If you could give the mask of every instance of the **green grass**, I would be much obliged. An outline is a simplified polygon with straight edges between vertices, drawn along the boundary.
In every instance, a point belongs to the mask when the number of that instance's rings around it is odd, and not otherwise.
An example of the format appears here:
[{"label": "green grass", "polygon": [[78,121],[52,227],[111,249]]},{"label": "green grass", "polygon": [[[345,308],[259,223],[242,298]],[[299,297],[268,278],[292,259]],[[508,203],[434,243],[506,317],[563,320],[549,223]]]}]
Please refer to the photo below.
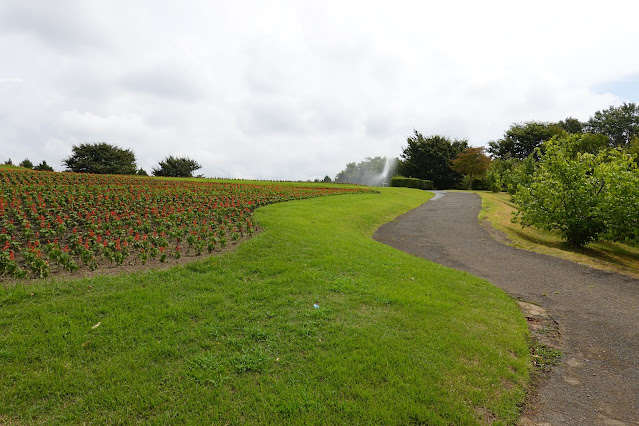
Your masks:
[{"label": "green grass", "polygon": [[411,189],[380,188],[381,194],[346,195],[276,204],[258,210],[255,217],[265,230],[233,252],[172,269],[109,277],[21,284],[0,291],[0,423],[86,423],[323,424],[448,424],[515,423],[524,398],[530,363],[526,324],[514,301],[497,288],[468,274],[448,269],[398,251],[374,241],[370,236],[379,225],[424,202],[431,194]]},{"label": "green grass", "polygon": [[482,198],[482,211],[479,218],[489,220],[494,228],[507,234],[514,247],[545,254],[584,264],[594,268],[639,277],[639,247],[634,247],[626,244],[602,241],[591,242],[585,247],[579,248],[571,247],[563,242],[560,233],[542,230],[534,227],[523,227],[519,224],[512,223],[512,214],[518,207],[510,201],[510,196],[504,192],[496,194],[491,192],[476,191]]}]

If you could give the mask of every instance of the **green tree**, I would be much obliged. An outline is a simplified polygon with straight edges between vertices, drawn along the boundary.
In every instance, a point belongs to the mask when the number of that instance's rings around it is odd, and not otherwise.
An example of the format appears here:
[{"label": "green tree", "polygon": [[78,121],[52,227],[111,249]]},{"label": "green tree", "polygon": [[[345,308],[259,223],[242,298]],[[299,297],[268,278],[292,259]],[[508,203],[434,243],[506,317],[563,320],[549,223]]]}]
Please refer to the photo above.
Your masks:
[{"label": "green tree", "polygon": [[575,118],[569,117],[564,120],[558,122],[557,125],[568,133],[577,134],[583,133],[585,124]]},{"label": "green tree", "polygon": [[200,164],[194,160],[186,157],[176,157],[170,156],[159,162],[159,167],[151,169],[154,176],[171,177],[192,177],[195,170],[202,168]]},{"label": "green tree", "polygon": [[625,103],[618,107],[611,106],[603,111],[598,111],[590,118],[585,127],[588,132],[606,135],[609,139],[610,146],[621,147],[626,147],[635,136],[639,136],[639,105],[632,103]]},{"label": "green tree", "polygon": [[425,137],[415,130],[414,135],[407,138],[407,144],[401,155],[402,160],[398,169],[398,173],[403,176],[432,181],[436,189],[445,189],[456,188],[463,176],[451,168],[452,160],[469,146],[467,140],[452,140],[444,136],[437,135]]},{"label": "green tree", "polygon": [[554,136],[566,132],[559,124],[555,123],[538,122],[532,121],[527,123],[514,124],[506,131],[503,138],[496,141],[490,141],[488,151],[493,157],[500,158],[516,158],[522,160],[530,155],[546,141],[551,139]]},{"label": "green tree", "polygon": [[62,161],[69,171],[80,173],[109,174],[120,174],[135,175],[137,170],[135,154],[131,150],[119,148],[119,147],[103,142],[101,143],[84,143],[72,148],[73,154]]},{"label": "green tree", "polygon": [[530,185],[518,185],[517,190],[512,199],[520,208],[514,219],[524,226],[532,225],[547,230],[558,230],[569,245],[582,246],[596,239],[605,238],[615,241],[639,241],[639,173],[632,157],[617,149],[608,149],[597,153],[579,152],[578,148],[582,142],[583,135],[570,135],[554,138],[545,144],[545,152],[538,151],[540,159],[536,162]]},{"label": "green tree", "polygon": [[51,166],[46,163],[46,161],[42,161],[41,163],[34,167],[33,166],[33,170],[40,171],[54,171],[54,170]]},{"label": "green tree", "polygon": [[28,159],[24,159],[20,164],[19,162],[19,166],[30,169],[33,169],[34,166],[32,162]]},{"label": "green tree", "polygon": [[483,177],[486,173],[491,161],[489,157],[485,155],[483,147],[468,147],[454,158],[452,162],[452,169],[461,174],[466,176],[468,180],[468,190],[472,189],[473,181],[477,178]]}]

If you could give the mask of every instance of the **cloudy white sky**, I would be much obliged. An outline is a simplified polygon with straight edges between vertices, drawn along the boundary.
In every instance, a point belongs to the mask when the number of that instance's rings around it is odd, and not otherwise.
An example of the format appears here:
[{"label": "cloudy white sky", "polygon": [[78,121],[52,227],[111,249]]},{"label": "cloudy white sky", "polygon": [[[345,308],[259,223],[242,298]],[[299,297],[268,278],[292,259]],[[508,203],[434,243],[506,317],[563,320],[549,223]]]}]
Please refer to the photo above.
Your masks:
[{"label": "cloudy white sky", "polygon": [[153,0],[4,0],[0,1],[0,159],[46,161],[58,171],[75,144],[104,141],[135,151],[139,166],[149,171],[168,155],[187,156],[200,161],[205,176],[270,179],[310,179],[334,176],[348,163],[370,156],[398,156],[412,131],[468,139],[475,147],[500,137],[512,123],[532,120],[555,121],[571,116],[586,121],[595,111],[625,102],[639,102],[638,3],[627,0],[590,1],[538,0],[533,2],[457,0],[438,1],[310,0],[187,0],[175,1]]}]

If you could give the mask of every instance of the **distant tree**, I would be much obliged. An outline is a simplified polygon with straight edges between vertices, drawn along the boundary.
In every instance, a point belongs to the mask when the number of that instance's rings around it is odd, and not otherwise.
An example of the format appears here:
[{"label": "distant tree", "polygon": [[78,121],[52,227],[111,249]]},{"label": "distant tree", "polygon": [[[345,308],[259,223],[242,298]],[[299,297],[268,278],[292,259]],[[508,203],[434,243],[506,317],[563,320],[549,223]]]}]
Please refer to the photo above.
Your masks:
[{"label": "distant tree", "polygon": [[33,166],[33,170],[40,171],[54,171],[54,169],[45,162],[47,161],[42,161],[41,163],[34,167]]},{"label": "distant tree", "polygon": [[357,183],[360,179],[360,172],[355,162],[350,162],[352,163],[347,163],[346,168],[338,173],[335,178],[335,182],[342,183]]},{"label": "distant tree", "polygon": [[468,147],[454,158],[452,162],[452,169],[457,172],[467,177],[468,183],[468,190],[472,189],[473,180],[484,176],[490,164],[490,158],[484,154],[485,149],[482,147]]},{"label": "distant tree", "polygon": [[148,176],[148,174],[143,168],[139,168],[136,172],[136,175],[141,176]]},{"label": "distant tree", "polygon": [[588,132],[606,135],[609,139],[610,146],[619,147],[626,147],[635,136],[639,136],[639,105],[632,103],[625,103],[618,107],[611,106],[603,111],[597,111],[589,120],[586,124],[585,128]]},{"label": "distant tree", "polygon": [[5,162],[4,164],[7,165],[13,165],[13,163],[11,159],[12,158],[8,158]]},{"label": "distant tree", "polygon": [[435,189],[448,189],[457,187],[462,178],[461,174],[455,171],[451,167],[454,158],[468,147],[468,140],[452,140],[444,136],[437,135],[425,137],[415,130],[414,135],[407,138],[407,144],[401,155],[402,160],[397,173],[403,176],[433,181]]},{"label": "distant tree", "polygon": [[566,132],[559,124],[555,123],[537,122],[533,121],[519,124],[514,124],[507,130],[502,139],[495,141],[489,142],[488,152],[494,157],[499,158],[511,158],[524,159],[534,152],[535,148],[540,147],[545,141],[549,140],[554,136]]},{"label": "distant tree", "polygon": [[31,169],[34,167],[33,163],[28,159],[24,159],[20,164],[19,162],[19,166],[26,168]]},{"label": "distant tree", "polygon": [[574,134],[578,134],[583,133],[585,124],[575,118],[569,117],[564,120],[558,122],[557,125],[568,133]]},{"label": "distant tree", "polygon": [[[337,174],[335,178],[335,182],[340,183],[348,183],[373,186],[382,186],[389,183],[391,178],[395,171],[398,160],[395,158],[389,159],[377,156],[379,157],[368,157],[363,161],[359,163],[352,162],[347,164],[345,169]],[[326,182],[328,176],[324,178]]]},{"label": "distant tree", "polygon": [[332,182],[332,178],[331,180],[330,176],[327,175],[323,178],[322,182],[326,183],[330,183]]},{"label": "distant tree", "polygon": [[135,154],[131,150],[119,148],[119,147],[103,142],[101,143],[84,143],[72,148],[73,154],[62,161],[69,171],[80,173],[111,174],[120,174],[135,175],[137,170]]},{"label": "distant tree", "polygon": [[152,169],[152,174],[155,176],[170,177],[192,177],[192,172],[203,167],[194,160],[186,157],[177,157],[169,156],[159,163],[159,167]]}]

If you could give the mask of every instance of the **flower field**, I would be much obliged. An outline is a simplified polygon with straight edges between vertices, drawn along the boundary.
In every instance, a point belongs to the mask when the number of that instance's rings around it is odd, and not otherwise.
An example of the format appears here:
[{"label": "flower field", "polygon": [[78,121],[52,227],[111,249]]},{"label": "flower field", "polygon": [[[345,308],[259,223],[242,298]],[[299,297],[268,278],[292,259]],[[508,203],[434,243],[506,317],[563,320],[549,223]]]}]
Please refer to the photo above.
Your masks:
[{"label": "flower field", "polygon": [[252,210],[264,205],[284,201],[364,191],[360,189],[303,187],[167,180],[127,176],[40,172],[16,169],[0,169],[0,279],[33,277],[43,278],[60,271],[74,272],[81,268],[96,269],[101,265],[144,264],[151,259],[164,262],[169,258],[179,258],[186,255],[195,256],[219,250],[229,242],[251,235],[257,230],[252,218]]}]

